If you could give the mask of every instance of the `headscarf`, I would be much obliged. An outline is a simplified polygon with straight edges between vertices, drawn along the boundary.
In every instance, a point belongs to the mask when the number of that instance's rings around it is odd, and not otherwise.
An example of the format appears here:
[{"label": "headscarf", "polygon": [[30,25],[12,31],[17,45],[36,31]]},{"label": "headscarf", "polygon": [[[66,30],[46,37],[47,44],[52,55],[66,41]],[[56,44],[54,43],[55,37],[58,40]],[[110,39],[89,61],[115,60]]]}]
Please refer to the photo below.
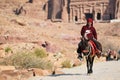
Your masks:
[{"label": "headscarf", "polygon": [[88,18],[87,21],[87,26],[89,22],[91,22],[93,27],[93,19],[92,18]]}]

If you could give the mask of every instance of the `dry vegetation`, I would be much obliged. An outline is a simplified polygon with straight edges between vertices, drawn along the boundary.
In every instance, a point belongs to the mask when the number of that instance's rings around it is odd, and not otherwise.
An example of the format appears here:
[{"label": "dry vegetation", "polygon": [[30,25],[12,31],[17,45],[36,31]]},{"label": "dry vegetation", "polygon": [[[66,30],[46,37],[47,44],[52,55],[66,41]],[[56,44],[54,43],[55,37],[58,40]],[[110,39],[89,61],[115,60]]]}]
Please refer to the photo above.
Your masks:
[{"label": "dry vegetation", "polygon": [[[16,67],[29,68],[33,67],[45,69],[50,69],[55,66],[60,67],[70,67],[74,65],[79,65],[80,63],[78,59],[77,58],[77,54],[76,52],[77,46],[80,40],[80,31],[82,26],[86,24],[65,23],[61,22],[53,23],[50,21],[49,20],[45,21],[38,19],[33,18],[22,15],[17,16],[10,10],[16,6],[11,5],[9,9],[8,7],[10,4],[8,6],[9,1],[8,0],[4,0],[3,2],[0,1],[1,4],[5,3],[7,4],[3,4],[7,7],[0,8],[0,44],[1,42],[0,49],[0,61],[2,65],[12,65]],[[120,49],[120,23],[94,23],[94,25],[97,31],[98,35],[98,41],[100,41],[103,47],[103,52],[105,53],[109,48],[114,50],[118,52]],[[49,42],[51,44],[50,45],[47,50],[45,48],[41,46],[45,41]],[[26,1],[24,0],[20,0],[20,2],[22,1]],[[17,0],[12,0],[15,1]],[[8,3],[5,2],[7,1]],[[4,10],[5,8],[5,12]]]}]

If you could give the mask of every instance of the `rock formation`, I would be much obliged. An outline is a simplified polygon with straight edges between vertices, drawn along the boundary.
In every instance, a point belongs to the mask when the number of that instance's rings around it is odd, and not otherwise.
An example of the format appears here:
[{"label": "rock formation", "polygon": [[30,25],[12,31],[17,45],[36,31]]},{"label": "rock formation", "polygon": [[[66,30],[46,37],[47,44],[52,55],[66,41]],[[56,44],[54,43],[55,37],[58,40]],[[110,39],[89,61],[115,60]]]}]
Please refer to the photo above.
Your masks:
[{"label": "rock formation", "polygon": [[[18,1],[12,0],[6,1],[8,0],[2,0],[4,1],[0,1],[1,11],[3,8],[4,10],[4,12],[8,13],[13,14],[13,11],[16,15],[19,15],[26,16],[31,18],[35,18],[43,20],[61,21],[66,22],[81,22],[85,20],[85,19],[90,17],[94,19],[94,21],[101,21],[106,20],[119,19],[120,17],[120,0],[24,0]],[[10,12],[11,10],[12,12]]]},{"label": "rock formation", "polygon": [[120,0],[116,0],[116,4],[115,8],[116,6],[115,13],[115,17],[116,19],[120,19]]}]

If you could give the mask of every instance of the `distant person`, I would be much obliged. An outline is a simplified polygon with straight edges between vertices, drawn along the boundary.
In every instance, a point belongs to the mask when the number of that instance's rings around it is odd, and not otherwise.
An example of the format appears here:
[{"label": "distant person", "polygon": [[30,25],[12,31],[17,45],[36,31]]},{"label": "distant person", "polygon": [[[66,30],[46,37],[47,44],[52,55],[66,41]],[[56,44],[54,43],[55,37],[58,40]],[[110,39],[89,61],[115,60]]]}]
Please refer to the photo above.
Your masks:
[{"label": "distant person", "polygon": [[106,61],[112,60],[111,59],[111,53],[112,53],[111,49],[108,49],[107,54]]},{"label": "distant person", "polygon": [[50,43],[51,42],[46,41],[42,44],[42,48],[43,47],[47,50],[45,51],[52,52],[54,53],[56,50],[55,46]]},{"label": "distant person", "polygon": [[115,60],[119,60],[120,58],[119,52],[118,54],[115,50],[108,49],[106,59],[106,61]]},{"label": "distant person", "polygon": [[33,3],[33,0],[29,0],[29,3]]},{"label": "distant person", "polygon": [[25,3],[33,3],[33,0],[29,0]]},{"label": "distant person", "polygon": [[18,9],[17,7],[15,11],[14,9],[15,14],[18,15],[22,14],[24,11],[24,14],[26,14],[26,10],[22,7],[24,6],[20,6]]},{"label": "distant person", "polygon": [[[86,25],[82,27],[81,32],[82,39],[80,40],[87,40],[87,41],[91,40],[95,43],[97,48],[100,46],[96,43],[98,43],[97,39],[97,35],[96,30],[93,26],[93,19],[89,18],[87,20],[87,24]],[[81,42],[78,44],[79,50],[77,50],[78,56],[78,58],[82,59],[83,58],[82,55],[82,50],[84,50],[82,46]],[[100,50],[100,49],[99,48],[99,50]]]}]

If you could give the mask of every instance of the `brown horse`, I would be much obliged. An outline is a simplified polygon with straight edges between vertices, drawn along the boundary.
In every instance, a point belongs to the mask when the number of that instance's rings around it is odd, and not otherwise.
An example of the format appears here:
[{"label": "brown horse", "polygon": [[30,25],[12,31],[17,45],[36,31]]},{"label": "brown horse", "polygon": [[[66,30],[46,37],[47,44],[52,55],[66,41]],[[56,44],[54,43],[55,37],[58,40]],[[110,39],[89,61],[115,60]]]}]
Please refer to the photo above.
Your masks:
[{"label": "brown horse", "polygon": [[[92,40],[86,41],[88,40],[83,39],[81,40],[82,48],[82,52],[85,57],[86,57],[87,67],[87,72],[88,74],[93,73],[93,69],[92,69],[95,56],[100,57],[101,55],[102,50],[102,46],[97,40],[97,47],[95,44]],[[78,52],[81,48],[81,46],[78,46]],[[95,49],[100,49],[98,50]]]}]

